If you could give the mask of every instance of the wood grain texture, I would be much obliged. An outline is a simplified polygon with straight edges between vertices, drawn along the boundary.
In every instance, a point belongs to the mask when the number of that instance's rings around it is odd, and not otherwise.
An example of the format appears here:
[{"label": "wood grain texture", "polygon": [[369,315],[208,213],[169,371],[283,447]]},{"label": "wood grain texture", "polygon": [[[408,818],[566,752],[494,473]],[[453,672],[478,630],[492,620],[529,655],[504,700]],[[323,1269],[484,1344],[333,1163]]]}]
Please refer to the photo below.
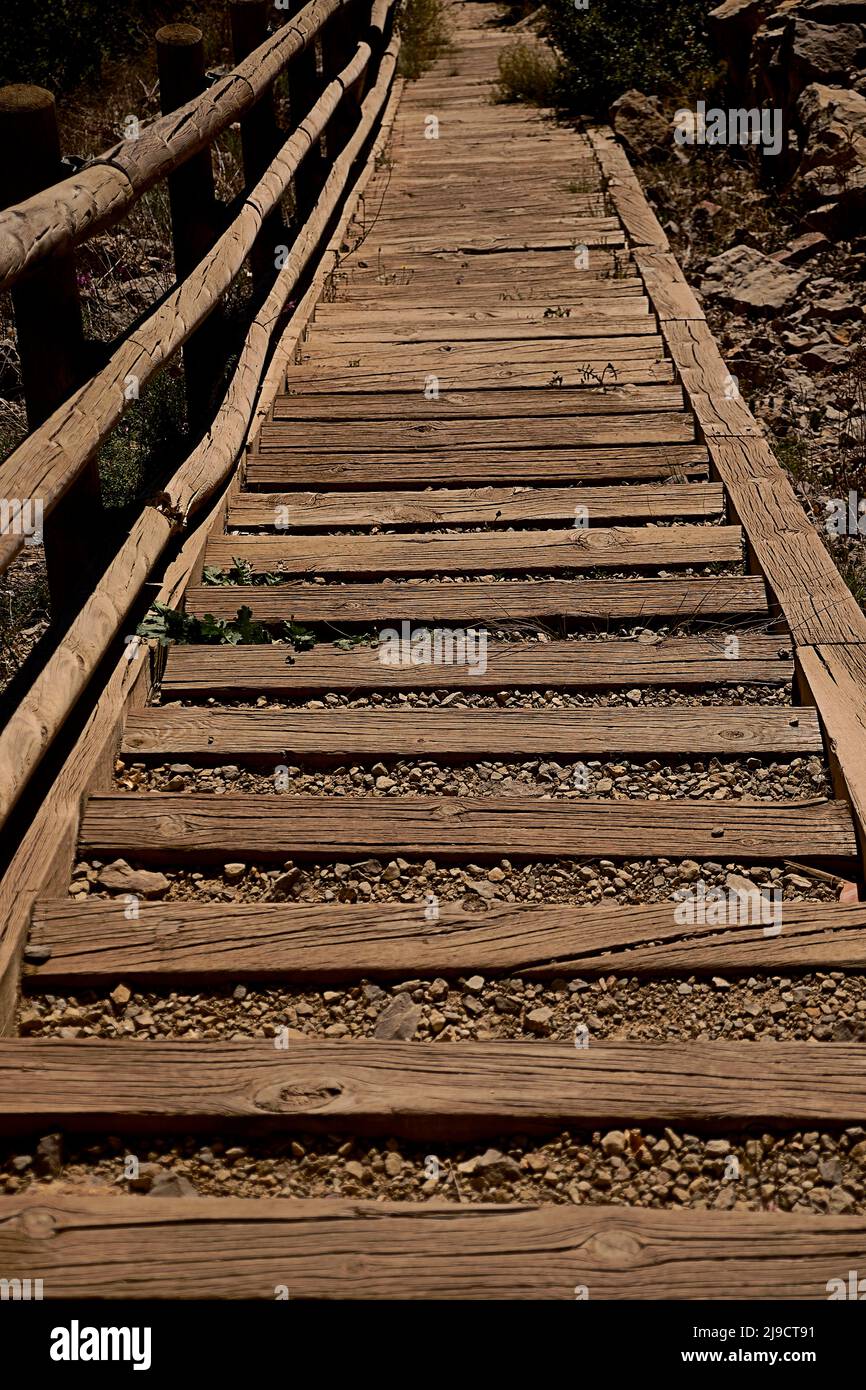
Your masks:
[{"label": "wood grain texture", "polygon": [[524,419],[496,418],[479,424],[471,420],[431,418],[422,422],[406,420],[347,422],[276,422],[263,435],[261,447],[288,455],[292,449],[325,453],[397,451],[453,450],[529,448],[586,447],[598,445],[691,444],[695,442],[694,422],[684,410],[635,414],[618,414],[612,401],[609,413],[564,418],[538,416]]},{"label": "wood grain texture", "polygon": [[572,1043],[522,1042],[422,1043],[292,1039],[287,1049],[276,1049],[272,1037],[239,1042],[7,1040],[0,1042],[0,1133],[31,1132],[46,1121],[65,1130],[184,1130],[231,1124],[287,1131],[392,1135],[416,1139],[467,1138],[505,1132],[542,1133],[566,1128],[663,1123],[713,1128],[859,1123],[866,1108],[866,1053],[858,1045],[797,1043],[601,1042],[577,1049]]},{"label": "wood grain texture", "polygon": [[[433,366],[441,388],[483,390],[503,388],[549,388],[554,378],[566,387],[585,388],[588,372],[601,377],[607,370],[611,355],[595,348],[591,356],[580,350],[580,345],[568,344],[557,348],[555,365],[551,364],[550,353],[545,343],[520,341],[506,344],[491,342],[433,346],[440,359],[431,364],[429,347],[416,348],[395,354],[379,354],[374,346],[316,357],[304,353],[302,366],[292,366],[287,383],[292,391],[307,392],[391,391],[424,390]],[[673,366],[660,352],[617,356],[616,376],[617,382],[633,385],[673,383]]]},{"label": "wood grain texture", "polygon": [[866,1262],[866,1217],[778,1213],[644,1210],[607,1206],[461,1205],[442,1202],[406,1203],[347,1200],[211,1198],[63,1197],[42,1193],[0,1197],[0,1262],[9,1277],[28,1277],[36,1267],[43,1273],[46,1299],[274,1299],[276,1287],[285,1285],[294,1299],[575,1300],[575,1286],[585,1287],[591,1300],[826,1300],[829,1281]]},{"label": "wood grain texture", "polygon": [[574,520],[582,507],[589,525],[612,520],[645,520],[720,516],[725,500],[721,485],[696,483],[647,486],[575,488],[491,488],[351,493],[241,493],[229,507],[227,526],[242,529],[262,528],[286,530],[393,525],[458,523],[487,525],[512,521]]},{"label": "wood grain texture", "polygon": [[510,620],[546,616],[605,621],[612,618],[672,618],[678,620],[765,616],[767,607],[765,583],[761,577],[718,577],[713,579],[484,581],[456,584],[420,581],[406,584],[324,584],[286,583],[274,586],[192,585],[187,593],[188,612],[234,619],[241,606],[249,606],[255,620],[274,624],[290,620],[321,622],[437,621],[451,618],[459,621],[507,624]]},{"label": "wood grain texture", "polygon": [[354,854],[423,854],[457,858],[508,854],[525,858],[614,856],[631,858],[642,855],[763,861],[769,856],[843,858],[858,852],[847,804],[817,799],[810,802],[545,800],[529,797],[311,797],[236,793],[221,795],[119,792],[89,797],[82,816],[80,846],[83,857],[133,857],[148,862],[210,862],[236,858],[273,862],[303,855],[331,858]]},{"label": "wood grain texture", "polygon": [[866,617],[836,567],[819,534],[807,516],[788,479],[764,439],[718,440],[708,441],[715,472],[724,483],[733,509],[747,532],[749,547],[767,578],[797,643],[808,646],[843,643],[866,644]]},{"label": "wood grain texture", "polygon": [[859,643],[798,647],[797,656],[798,672],[808,697],[814,700],[820,712],[828,743],[830,765],[839,794],[847,796],[852,805],[862,852],[866,852],[866,645]]},{"label": "wood grain texture", "polygon": [[292,575],[338,574],[351,576],[450,573],[478,573],[562,570],[655,568],[741,562],[743,534],[738,526],[684,524],[675,526],[607,527],[574,527],[549,530],[494,531],[442,534],[426,532],[332,537],[302,534],[215,537],[208,549],[207,563],[228,572],[236,559],[251,564],[253,572]]},{"label": "wood grain texture", "polygon": [[[576,449],[567,447],[515,448],[507,451],[473,449],[460,452],[460,483],[519,482],[524,485],[555,482],[598,483],[706,477],[708,454],[703,445],[683,444]],[[295,449],[284,454],[256,454],[247,462],[246,481],[247,488],[313,487],[336,488],[379,486],[403,487],[407,484],[454,484],[454,453],[444,448],[411,453],[387,447],[373,453],[362,453],[353,448],[340,455],[314,454]]]},{"label": "wood grain texture", "polygon": [[[161,683],[164,700],[205,693],[233,698],[246,694],[276,694],[322,690],[346,690],[442,688],[501,689],[507,687],[586,689],[644,686],[700,687],[706,685],[751,683],[789,686],[793,677],[793,656],[782,638],[738,634],[739,656],[726,658],[724,638],[671,638],[649,643],[626,639],[613,642],[575,641],[538,643],[488,642],[484,671],[479,664],[385,665],[376,649],[360,647],[345,651],[322,643],[309,652],[290,653],[280,644],[235,647],[232,651],[195,645],[171,645]],[[801,718],[803,709],[787,710],[788,719]]]},{"label": "wood grain texture", "polygon": [[671,357],[684,386],[704,439],[762,437],[759,426],[740,395],[738,383],[722,359],[717,343],[706,322],[701,319],[667,319],[662,322],[662,332]]},{"label": "wood grain texture", "polygon": [[634,246],[651,246],[664,251],[670,250],[666,236],[649,204],[624,152],[607,126],[589,127],[586,133],[605,178],[605,187],[628,237],[629,243]]},{"label": "wood grain texture", "polygon": [[618,905],[532,907],[490,904],[485,911],[467,912],[442,902],[436,922],[426,920],[424,902],[315,905],[276,902],[221,904],[218,914],[207,903],[140,903],[138,920],[126,922],[122,901],[73,902],[61,898],[39,900],[34,909],[31,941],[52,951],[46,963],[22,967],[28,988],[44,990],[121,980],[164,987],[169,981],[213,985],[249,979],[308,984],[375,978],[403,979],[499,972],[545,978],[606,973],[667,976],[818,969],[863,970],[866,965],[866,905],[784,903],[775,921],[759,902],[746,902],[744,920],[735,924],[677,923],[673,901],[635,907]]},{"label": "wood grain texture", "polygon": [[149,187],[207,147],[261,97],[288,63],[340,6],[340,0],[315,0],[244,61],[186,105],[147,125],[138,137],[117,144],[75,174],[2,214],[0,221],[0,282],[5,289],[40,261],[111,226],[124,215]]},{"label": "wood grain texture", "polygon": [[551,419],[614,414],[640,414],[682,410],[685,403],[681,386],[634,386],[613,384],[605,389],[563,390],[552,387],[543,391],[518,389],[477,391],[443,390],[436,399],[428,400],[421,392],[349,393],[280,396],[274,404],[274,426],[263,431],[262,446],[280,442],[280,422],[287,421],[292,424],[384,421],[401,430],[409,423],[466,419],[479,422],[533,418]]},{"label": "wood grain texture", "polygon": [[814,710],[755,706],[750,708],[677,706],[669,708],[586,710],[409,710],[231,710],[155,707],[131,713],[125,727],[122,752],[153,757],[175,754],[198,758],[281,759],[281,756],[344,758],[445,756],[459,758],[558,753],[575,757],[623,753],[740,755],[747,753],[806,755],[822,751],[821,730]]},{"label": "wood grain texture", "polygon": [[650,298],[651,304],[660,323],[665,323],[671,320],[690,320],[705,321],[705,315],[676,260],[670,252],[644,246],[634,248],[634,259]]},{"label": "wood grain texture", "polygon": [[535,323],[502,320],[494,322],[469,321],[456,328],[438,320],[395,326],[362,323],[341,328],[339,324],[312,332],[309,339],[311,351],[315,351],[321,339],[331,350],[353,348],[366,343],[399,349],[408,345],[441,341],[450,343],[457,337],[463,342],[491,340],[542,340],[550,344],[549,350],[554,369],[557,341],[616,339],[621,337],[654,338],[658,333],[658,325],[653,315],[634,316],[624,311],[618,315],[613,311],[608,315],[594,315],[584,321],[579,317],[543,319]]},{"label": "wood grain texture", "polygon": [[[368,43],[360,43],[340,77],[329,83],[316,104],[277,153],[236,216],[195,269],[117,345],[106,364],[41,424],[0,464],[0,494],[7,497],[39,498],[48,516],[130,406],[125,385],[132,379],[140,389],[175,355],[210,314],[237,277],[267,215],[280,204],[305,153],[323,133],[342,96],[345,82],[356,80],[366,69],[373,53]],[[336,202],[333,186],[318,203],[304,232],[294,244],[289,269],[271,293],[280,308],[320,239],[328,217]],[[207,442],[194,451],[169,488],[173,511],[185,516],[190,507],[190,477],[196,477],[204,455],[205,468],[213,451]],[[384,82],[384,90],[371,89],[367,116],[370,122],[385,99],[397,55],[383,58],[377,87]],[[4,534],[0,539],[0,569],[8,564],[23,546],[23,535]],[[344,184],[349,164],[337,160],[331,170],[338,193]],[[261,348],[263,357],[276,315],[272,302]],[[191,495],[206,500],[208,491],[194,482]],[[217,477],[210,490],[221,480],[226,469],[217,467]],[[238,370],[228,391],[232,394]],[[354,154],[364,137],[360,133]]]}]

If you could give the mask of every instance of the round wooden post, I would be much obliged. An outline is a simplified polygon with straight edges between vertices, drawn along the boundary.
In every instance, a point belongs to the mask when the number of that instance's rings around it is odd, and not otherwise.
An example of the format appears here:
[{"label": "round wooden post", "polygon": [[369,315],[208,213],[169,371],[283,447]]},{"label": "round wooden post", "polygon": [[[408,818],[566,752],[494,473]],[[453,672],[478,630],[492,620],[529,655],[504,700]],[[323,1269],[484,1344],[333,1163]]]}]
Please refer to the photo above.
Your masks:
[{"label": "round wooden post", "polygon": [[[367,37],[367,28],[364,23],[364,17],[369,15],[369,4],[364,0],[350,0],[326,24],[322,33],[322,51],[325,80],[329,83],[339,74],[352,58],[362,37]],[[325,142],[328,162],[332,163],[347,143],[359,121],[361,95],[365,79],[363,74],[344,94],[325,131]]]},{"label": "round wooden post", "polygon": [[[207,149],[195,155],[168,178],[175,270],[178,281],[183,280],[211,249],[217,232],[217,210],[211,152]],[[161,112],[169,114],[200,94],[206,87],[203,36],[201,30],[190,24],[176,24],[162,27],[156,34],[156,42]],[[216,310],[190,339],[183,349],[188,415],[192,425],[201,425],[209,416],[212,397],[219,374],[218,327],[220,310]]]},{"label": "round wooden post", "polygon": [[[273,92],[270,88],[240,121],[245,188],[248,193],[261,178],[272,161],[281,143],[274,110]],[[230,0],[230,15],[233,57],[236,65],[267,40],[269,19],[272,12],[271,0]],[[251,263],[256,279],[274,276],[276,248],[286,240],[281,215],[276,211],[267,218],[251,254]]]},{"label": "round wooden post", "polygon": [[[56,254],[15,285],[11,291],[28,424],[31,430],[42,424],[82,383],[86,375],[84,335],[74,258],[72,254]],[[0,89],[0,204],[5,207],[18,203],[64,178],[54,95],[37,86],[15,85]],[[53,616],[69,611],[94,561],[102,531],[98,464],[93,458],[44,522],[44,542]],[[38,517],[40,498],[19,500],[34,506]]]},{"label": "round wooden post", "polygon": [[[323,75],[318,71],[317,56],[320,40],[313,40],[303,51],[292,59],[288,71],[290,118],[292,127],[296,128],[314,106],[324,87]],[[326,175],[326,170],[321,141],[317,139],[306,154],[294,180],[296,222],[299,227],[305,223],[321,191]],[[304,8],[309,0],[295,0],[291,13],[293,17]]]}]

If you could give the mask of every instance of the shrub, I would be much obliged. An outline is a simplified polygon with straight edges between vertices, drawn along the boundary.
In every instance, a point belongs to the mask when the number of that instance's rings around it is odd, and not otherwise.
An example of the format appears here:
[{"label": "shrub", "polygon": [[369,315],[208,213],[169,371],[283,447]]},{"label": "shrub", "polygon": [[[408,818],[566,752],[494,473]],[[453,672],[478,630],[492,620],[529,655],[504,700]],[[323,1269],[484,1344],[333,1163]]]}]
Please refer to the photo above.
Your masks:
[{"label": "shrub", "polygon": [[541,106],[551,105],[555,98],[558,80],[557,64],[547,51],[536,43],[516,43],[507,45],[498,58],[498,81],[495,91],[495,100],[502,102],[521,102]]},{"label": "shrub", "polygon": [[417,79],[434,63],[450,50],[451,45],[444,7],[442,0],[402,0],[397,20],[397,25],[401,39],[399,70],[402,75],[411,80]]},{"label": "shrub", "polygon": [[586,11],[575,10],[573,0],[551,0],[547,7],[547,33],[560,57],[560,99],[563,105],[580,112],[605,116],[612,101],[631,87],[650,93],[707,96],[717,84],[718,74],[707,38],[706,16],[711,6],[700,0],[618,0],[615,5],[592,0]]}]

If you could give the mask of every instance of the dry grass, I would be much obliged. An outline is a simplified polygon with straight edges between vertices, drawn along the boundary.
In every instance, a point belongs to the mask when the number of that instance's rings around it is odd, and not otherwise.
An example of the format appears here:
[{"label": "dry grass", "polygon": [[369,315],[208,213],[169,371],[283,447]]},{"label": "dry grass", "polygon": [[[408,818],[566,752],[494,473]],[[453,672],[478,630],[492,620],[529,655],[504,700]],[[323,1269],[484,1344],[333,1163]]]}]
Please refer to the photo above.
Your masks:
[{"label": "dry grass", "polygon": [[554,104],[558,77],[558,65],[547,48],[536,42],[517,42],[507,46],[498,57],[498,80],[494,90],[494,101],[501,103],[521,102],[538,106],[550,106]]}]

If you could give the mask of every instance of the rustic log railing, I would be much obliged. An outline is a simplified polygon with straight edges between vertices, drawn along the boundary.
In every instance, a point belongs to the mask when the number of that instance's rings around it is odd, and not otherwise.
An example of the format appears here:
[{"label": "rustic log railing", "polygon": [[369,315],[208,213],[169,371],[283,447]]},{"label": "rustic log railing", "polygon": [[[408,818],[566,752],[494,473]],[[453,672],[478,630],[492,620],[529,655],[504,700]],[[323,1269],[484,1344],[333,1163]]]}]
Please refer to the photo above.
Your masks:
[{"label": "rustic log railing", "polygon": [[[146,505],[0,734],[0,824],[5,820],[139,598],[145,582],[170,541],[230,478],[256,413],[263,373],[290,297],[332,225],[353,168],[386,108],[395,72],[400,39],[392,31],[395,0],[315,0],[247,55],[248,44],[265,33],[272,8],[267,0],[231,0],[237,66],[226,77],[71,176],[0,213],[0,288],[26,288],[63,266],[65,277],[74,248],[121,219],[156,181],[169,178],[177,283],[173,291],[121,340],[102,369],[31,421],[31,432],[0,466],[0,496],[20,507],[38,502],[41,515],[68,528],[65,508],[74,501],[76,527],[82,527],[81,485],[92,478],[96,455],[141,388],[184,347],[189,413],[200,420],[210,382],[208,323],[249,258],[256,272],[271,271],[226,391],[199,442],[157,496]],[[243,203],[228,227],[210,237],[214,225],[210,145],[237,120],[241,126],[246,191]],[[164,106],[201,83],[200,33],[191,26],[172,26],[158,35]],[[313,104],[287,136],[276,131],[272,84],[287,69],[292,108]],[[271,234],[279,228],[280,202],[294,184],[301,223],[278,261]],[[16,556],[26,539],[20,526],[4,526],[0,539],[0,571]],[[73,569],[47,556],[59,608],[76,575]],[[46,308],[44,289],[34,297],[15,295],[29,321],[17,323],[19,334],[34,333],[33,316]],[[34,89],[18,89],[5,105],[21,109]],[[87,528],[91,542],[101,516],[95,499]],[[327,140],[327,158],[323,165],[318,142]],[[315,59],[315,43],[320,43],[322,71]],[[3,125],[4,93],[0,91],[0,129]],[[27,371],[39,372],[37,353]]]}]

